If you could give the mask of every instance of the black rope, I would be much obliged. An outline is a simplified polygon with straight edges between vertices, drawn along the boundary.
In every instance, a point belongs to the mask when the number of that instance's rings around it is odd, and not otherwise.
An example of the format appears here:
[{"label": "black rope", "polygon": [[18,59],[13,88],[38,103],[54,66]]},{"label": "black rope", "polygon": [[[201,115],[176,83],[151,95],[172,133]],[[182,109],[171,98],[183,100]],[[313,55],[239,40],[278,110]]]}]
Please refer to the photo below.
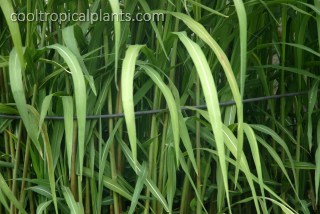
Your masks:
[{"label": "black rope", "polygon": [[[308,90],[303,92],[296,92],[277,95],[268,96],[252,98],[245,99],[244,98],[243,103],[251,103],[255,102],[268,100],[273,99],[277,99],[281,98],[288,97],[300,96],[308,94]],[[95,115],[89,115],[85,118],[88,120],[101,119],[106,119],[119,118],[124,117],[124,113],[121,113],[117,114]],[[169,111],[167,110],[169,109],[155,109],[153,110],[136,111],[134,116],[138,116],[147,115],[160,113]],[[0,119],[21,119],[21,116],[17,115],[0,114]],[[208,107],[205,105],[196,105],[198,106],[185,106],[181,107],[181,110],[190,110],[190,107],[196,108],[199,109],[205,109]],[[48,120],[64,120],[64,116],[46,116],[45,119]],[[236,104],[235,101],[227,101],[218,104],[222,107],[225,106],[231,106]],[[76,117],[73,118],[76,119]]]}]

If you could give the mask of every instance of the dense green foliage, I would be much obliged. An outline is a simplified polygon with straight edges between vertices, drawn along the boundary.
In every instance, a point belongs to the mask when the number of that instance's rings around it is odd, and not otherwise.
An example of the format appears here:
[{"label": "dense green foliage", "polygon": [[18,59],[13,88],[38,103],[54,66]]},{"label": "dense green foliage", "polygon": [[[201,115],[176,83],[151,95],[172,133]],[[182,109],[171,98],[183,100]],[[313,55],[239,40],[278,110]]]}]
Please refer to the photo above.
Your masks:
[{"label": "dense green foliage", "polygon": [[[318,97],[320,54],[320,1],[316,0],[144,0],[48,0],[0,0],[0,135],[0,213],[232,213],[319,213],[320,153],[320,130]],[[35,14],[40,12],[52,13],[101,13],[109,14],[160,14],[159,20],[138,21],[134,20],[66,21],[11,21],[12,13]],[[306,95],[243,104],[242,99],[282,94],[309,91]],[[134,112],[153,109],[167,109],[156,114],[138,115]],[[85,118],[89,115],[102,115],[124,114],[125,117],[106,118],[102,117]],[[232,100],[236,103],[231,106],[220,106],[219,103]],[[19,115],[21,119],[4,118],[3,115]],[[62,116],[60,120],[45,118],[48,116]],[[206,109],[191,107],[206,104]]]}]

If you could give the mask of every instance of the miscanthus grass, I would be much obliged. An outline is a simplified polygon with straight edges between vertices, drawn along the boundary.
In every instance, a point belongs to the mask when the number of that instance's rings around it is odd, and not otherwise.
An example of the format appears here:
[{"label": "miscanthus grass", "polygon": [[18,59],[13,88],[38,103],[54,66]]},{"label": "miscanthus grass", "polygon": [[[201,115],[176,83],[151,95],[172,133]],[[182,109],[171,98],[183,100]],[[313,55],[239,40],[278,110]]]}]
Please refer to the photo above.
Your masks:
[{"label": "miscanthus grass", "polygon": [[[219,1],[201,0],[161,0],[157,1],[137,0],[96,0],[42,1],[0,0],[0,213],[217,213],[319,213],[320,155],[320,115],[318,102],[320,53],[320,2],[316,0],[223,0]],[[40,12],[50,14],[108,14],[113,20],[20,20],[24,17],[29,19]],[[307,96],[294,96],[243,104],[243,99],[306,91]],[[153,114],[141,115],[135,112],[166,108]],[[235,105],[227,106],[218,105],[226,101],[234,101]],[[19,14],[19,21],[12,21],[14,13]],[[132,20],[139,14],[144,21]],[[194,108],[199,105],[206,105],[205,109]],[[9,116],[18,115],[19,120]]]}]

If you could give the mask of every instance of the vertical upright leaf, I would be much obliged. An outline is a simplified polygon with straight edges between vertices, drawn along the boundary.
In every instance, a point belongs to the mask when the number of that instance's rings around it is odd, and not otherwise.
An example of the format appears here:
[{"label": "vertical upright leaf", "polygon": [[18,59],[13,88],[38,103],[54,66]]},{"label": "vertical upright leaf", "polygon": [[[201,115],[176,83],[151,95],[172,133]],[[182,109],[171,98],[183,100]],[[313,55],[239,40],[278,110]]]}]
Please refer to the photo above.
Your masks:
[{"label": "vertical upright leaf", "polygon": [[17,21],[12,20],[13,17],[13,19],[17,18],[14,16],[14,10],[12,6],[12,4],[10,0],[1,0],[0,2],[0,6],[3,12],[4,16],[6,20],[11,34],[10,35],[12,38],[15,49],[19,60],[20,66],[24,68],[24,64],[23,49],[22,45],[21,36],[18,23]]},{"label": "vertical upright leaf", "polygon": [[315,106],[317,100],[318,88],[319,84],[319,80],[316,80],[316,81],[310,90],[309,94],[308,113],[308,126],[307,133],[309,145],[309,150],[311,150],[312,146],[312,116],[313,110]]},{"label": "vertical upright leaf", "polygon": [[65,140],[67,152],[67,160],[69,168],[69,175],[70,177],[71,169],[72,152],[73,138],[73,101],[71,96],[63,96],[62,99],[63,108],[64,116],[65,136]]},{"label": "vertical upright leaf", "polygon": [[119,58],[120,41],[121,33],[121,19],[120,2],[117,0],[109,0],[109,2],[111,6],[113,14],[116,15],[116,19],[112,21],[114,22],[114,28],[115,48],[115,80],[117,85],[117,77]]},{"label": "vertical upright leaf", "polygon": [[[244,95],[245,81],[247,65],[247,18],[246,13],[243,2],[242,0],[234,0],[234,2],[238,18],[240,31],[240,62],[241,66],[240,71],[240,91],[241,97],[242,99]],[[239,167],[240,161],[239,159],[243,149],[243,127],[241,122],[239,120],[238,133],[238,149],[237,158],[236,175],[236,179],[235,179],[237,182]],[[243,114],[242,111],[241,114]]]},{"label": "vertical upright leaf", "polygon": [[318,120],[317,129],[317,148],[315,154],[315,162],[316,166],[315,175],[315,186],[316,195],[316,199],[317,203],[319,199],[319,195],[320,177],[320,120]]}]

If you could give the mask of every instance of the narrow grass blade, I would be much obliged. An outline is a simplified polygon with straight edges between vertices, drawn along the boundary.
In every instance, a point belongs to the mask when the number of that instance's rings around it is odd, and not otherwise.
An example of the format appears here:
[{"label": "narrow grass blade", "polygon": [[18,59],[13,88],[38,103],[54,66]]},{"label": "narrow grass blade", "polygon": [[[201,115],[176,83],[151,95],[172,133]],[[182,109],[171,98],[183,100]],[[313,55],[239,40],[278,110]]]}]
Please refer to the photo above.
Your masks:
[{"label": "narrow grass blade", "polygon": [[0,68],[4,68],[8,67],[9,64],[8,59],[2,56],[0,56]]},{"label": "narrow grass blade", "polygon": [[[129,192],[116,182],[110,178],[105,176],[103,176],[102,181],[103,185],[107,188],[114,192],[115,192],[125,198],[131,201],[132,200],[132,196]],[[92,174],[91,170],[87,168],[84,168],[84,175],[88,177],[98,179],[98,173],[96,173]]]},{"label": "narrow grass blade", "polygon": [[151,79],[149,80],[145,83],[144,84],[134,95],[134,103],[135,105],[144,98],[149,91],[152,87],[153,86],[153,82]]},{"label": "narrow grass blade", "polygon": [[38,128],[39,127],[38,137],[40,133],[40,130],[44,121],[45,117],[47,114],[48,109],[49,109],[52,98],[53,95],[51,94],[47,96],[46,96],[43,101],[42,103],[39,122]]},{"label": "narrow grass blade", "polygon": [[120,2],[117,0],[109,0],[112,10],[112,13],[116,15],[117,19],[113,20],[114,24],[114,28],[115,48],[115,82],[117,86],[117,77],[119,60],[119,56],[121,33],[121,14],[122,16],[120,9]]},{"label": "narrow grass blade", "polygon": [[263,206],[266,210],[267,208],[265,198],[264,187],[263,189],[264,184],[262,171],[262,167],[260,157],[260,151],[257,142],[255,134],[251,127],[247,124],[245,122],[243,127],[244,129],[244,133],[245,133],[249,143],[254,162],[256,167],[257,175],[259,182],[261,193],[262,194]]},{"label": "narrow grass blade", "polygon": [[24,208],[23,206],[17,199],[13,194],[7,184],[1,173],[0,174],[0,188],[3,194],[6,195],[6,196],[21,213],[26,214],[27,214],[27,213]]},{"label": "narrow grass blade", "polygon": [[279,25],[281,24],[279,22],[273,13],[265,2],[266,1],[260,0],[259,1],[266,9],[272,18],[275,22],[276,23]]},{"label": "narrow grass blade", "polygon": [[294,165],[292,156],[287,145],[279,135],[274,132],[274,131],[267,127],[263,125],[256,125],[250,124],[251,127],[256,130],[266,134],[272,137],[275,141],[276,142],[282,147],[287,155],[292,169],[294,180],[295,184],[297,182]]},{"label": "narrow grass blade", "polygon": [[21,36],[19,28],[18,21],[14,21],[10,19],[13,18],[18,18],[11,15],[14,14],[14,10],[12,6],[12,4],[10,0],[1,0],[0,3],[0,8],[2,9],[4,16],[4,17],[6,20],[10,31],[10,35],[12,38],[13,43],[17,54],[18,56],[19,63],[22,68],[24,68],[25,64],[24,62],[23,49],[22,45]]},{"label": "narrow grass blade", "polygon": [[[286,45],[288,46],[297,48],[303,50],[308,53],[310,53],[318,57],[320,57],[320,53],[307,46],[300,44],[291,43],[285,42],[276,42],[272,43],[267,43],[259,45],[258,45],[254,48],[247,52],[251,53],[254,52],[254,51],[262,48],[271,47],[277,45]],[[260,62],[259,64],[261,64]]]},{"label": "narrow grass blade", "polygon": [[84,62],[82,57],[80,54],[74,32],[74,26],[68,26],[62,30],[62,34],[64,42],[66,45],[77,58],[78,61],[85,75],[84,76],[89,84],[90,87],[94,94],[94,95],[98,95],[97,94],[93,78],[89,73]]},{"label": "narrow grass blade", "polygon": [[[316,167],[315,176],[315,180],[316,198],[316,204],[318,204],[319,198],[319,194],[320,176],[320,133],[320,121],[318,121],[317,134],[317,148],[315,156]],[[318,39],[318,47],[320,51],[320,14],[319,9],[316,16],[317,29]],[[314,0],[314,7],[316,8],[320,8],[320,3],[318,0]]]},{"label": "narrow grass blade", "polygon": [[0,113],[5,114],[18,114],[18,111],[14,108],[5,104],[0,103]]},{"label": "narrow grass blade", "polygon": [[[238,18],[239,23],[240,37],[240,60],[241,64],[240,73],[240,92],[243,97],[245,85],[245,81],[247,62],[247,18],[245,8],[242,0],[235,0],[232,2],[234,2]],[[240,146],[240,152],[243,150]]]},{"label": "narrow grass blade", "polygon": [[185,118],[184,120],[183,116],[181,112],[178,113],[179,118],[180,136],[185,148],[186,148],[187,153],[190,161],[193,167],[193,168],[197,175],[198,175],[198,171],[192,145],[188,131],[187,127],[185,123]]},{"label": "narrow grass blade", "polygon": [[179,135],[180,137],[179,130],[178,109],[175,102],[174,98],[168,86],[165,84],[156,70],[149,66],[140,64],[140,67],[143,68],[146,73],[153,81],[159,88],[163,94],[166,100],[166,103],[168,107],[170,114],[172,130],[173,131],[174,145],[177,163],[178,163],[179,157],[179,149],[180,151],[179,144]]},{"label": "narrow grass blade", "polygon": [[[159,43],[164,53],[167,58],[168,59],[169,59],[168,55],[167,55],[163,40],[159,30],[156,25],[155,20],[151,20],[151,25],[156,35],[157,39],[157,40]],[[139,2],[146,14],[147,13],[151,13],[150,7],[149,6],[146,0],[139,0]],[[160,21],[162,20],[157,20]]]},{"label": "narrow grass blade", "polygon": [[162,11],[162,12],[171,14],[172,15],[181,20],[200,38],[212,49],[223,68],[229,83],[233,96],[234,99],[236,103],[238,114],[238,123],[242,123],[243,119],[241,96],[240,93],[235,76],[230,63],[226,55],[218,44],[212,37],[208,31],[204,28],[204,26],[197,22],[189,16],[183,13],[171,12]]},{"label": "narrow grass blade", "polygon": [[167,185],[167,199],[170,213],[171,211],[172,213],[173,207],[174,198],[176,191],[176,184],[177,186],[176,177],[176,167],[174,163],[175,161],[174,156],[174,147],[171,145],[170,144],[167,150],[166,159],[167,168],[166,166],[167,171],[167,175],[168,177],[166,187]]},{"label": "narrow grass blade", "polygon": [[[123,109],[125,117],[125,120],[128,132],[129,139],[132,152],[132,156],[134,161],[134,165],[137,166],[137,156],[136,129],[134,112],[133,89],[133,82],[136,62],[139,52],[143,46],[141,45],[132,45],[127,49],[125,57],[123,61],[121,79],[121,87],[122,97]],[[135,167],[134,168],[136,171]]]},{"label": "narrow grass blade", "polygon": [[186,14],[175,12],[170,12],[162,11],[162,12],[171,14],[172,15],[181,20],[200,38],[210,47],[217,57],[218,61],[219,61],[223,68],[227,78],[235,100],[238,110],[238,111],[242,112],[242,106],[240,93],[235,76],[230,63],[226,55],[222,49],[219,45],[210,34],[204,27],[204,26],[199,23]]},{"label": "narrow grass blade", "polygon": [[280,156],[277,153],[268,143],[264,141],[261,137],[258,136],[256,137],[261,144],[262,145],[265,147],[273,159],[274,159],[278,166],[280,168],[292,187],[293,189],[294,187],[288,174],[286,169],[285,168],[283,161],[282,161]]},{"label": "narrow grass blade", "polygon": [[78,145],[79,157],[80,177],[82,177],[82,172],[84,155],[85,145],[84,146],[85,140],[86,114],[86,99],[87,101],[86,92],[86,88],[83,74],[80,66],[75,55],[67,48],[59,44],[48,46],[48,48],[54,49],[58,51],[58,52],[66,62],[71,72],[72,77],[73,81],[75,98],[76,110],[76,114],[78,122]]},{"label": "narrow grass blade", "polygon": [[[185,123],[187,119],[184,118],[180,109],[178,111],[179,131],[180,137],[185,148],[187,152],[190,162],[191,162],[195,172],[198,176],[198,171],[192,144],[190,139],[189,132]],[[176,103],[176,105],[179,109],[179,107],[181,104],[180,96],[178,91],[176,87],[172,81],[168,78],[169,84],[169,86]]]},{"label": "narrow grass blade", "polygon": [[213,14],[221,16],[225,18],[228,18],[228,16],[224,14],[212,9],[213,8],[207,7],[207,6],[196,1],[190,0],[186,0],[192,4],[204,9],[205,10]]},{"label": "narrow grass blade", "polygon": [[38,205],[36,212],[36,214],[41,214],[46,211],[46,209],[52,202],[52,200],[51,200],[44,202]]},{"label": "narrow grass blade", "polygon": [[253,66],[248,68],[248,70],[254,70],[262,68],[265,69],[269,68],[271,69],[275,69],[282,70],[290,72],[304,76],[316,79],[316,80],[320,80],[320,76],[310,72],[306,70],[301,69],[292,67],[288,67],[277,65],[263,65],[261,66]]},{"label": "narrow grass blade", "polygon": [[125,190],[124,190],[122,186],[115,182],[110,178],[108,178],[104,176],[102,181],[104,186],[112,191],[113,191],[125,198],[129,199],[127,200],[132,200],[132,195],[131,195]]},{"label": "narrow grass blade", "polygon": [[309,147],[310,152],[313,145],[312,144],[312,116],[313,110],[317,101],[318,90],[319,84],[319,80],[315,81],[315,82],[310,90],[309,94],[308,111],[308,127],[307,132]]},{"label": "narrow grass blade", "polygon": [[307,6],[311,8],[317,13],[316,16],[317,29],[318,43],[319,51],[320,49],[320,39],[319,41],[320,35],[320,8],[319,10],[320,6],[320,2],[318,0],[314,0],[314,5],[309,4],[302,2],[301,3],[306,5]]},{"label": "narrow grass blade", "polygon": [[140,174],[136,183],[134,191],[131,202],[130,208],[128,212],[129,214],[133,214],[134,212],[139,199],[141,191],[142,191],[145,181],[145,180],[147,176],[147,168],[145,163],[143,163],[141,167],[141,174]]},{"label": "narrow grass blade", "polygon": [[[56,188],[54,172],[53,159],[52,155],[51,146],[48,134],[47,128],[44,123],[39,131],[41,131],[41,135],[44,143],[44,147],[46,159],[47,162],[46,162],[48,170],[48,175],[52,197],[56,213],[58,213],[57,199],[56,192]],[[34,107],[30,106],[28,106],[28,108],[31,113],[32,118],[31,122],[35,124],[39,124],[40,116],[39,114]]]},{"label": "narrow grass blade", "polygon": [[70,178],[71,168],[72,153],[73,137],[73,100],[71,96],[63,96],[62,98],[63,110],[64,114],[64,118],[65,138],[65,142],[67,153],[67,159],[69,170],[69,176]]},{"label": "narrow grass blade", "polygon": [[316,166],[315,175],[315,182],[316,200],[318,203],[319,199],[319,195],[320,177],[320,121],[319,119],[317,126],[317,147],[315,155],[315,162]]},{"label": "narrow grass blade", "polygon": [[208,213],[201,199],[201,196],[197,189],[196,185],[194,184],[194,180],[191,176],[189,172],[189,168],[182,154],[182,152],[179,157],[180,157],[180,161],[181,167],[186,174],[187,177],[195,192],[197,199],[198,200],[200,201],[202,207],[206,214],[207,213]]},{"label": "narrow grass blade", "polygon": [[[260,209],[259,204],[257,200],[257,196],[255,188],[253,181],[254,181],[251,171],[246,158],[243,152],[242,151],[240,161],[240,165],[239,169],[244,172],[245,175],[249,184],[250,189],[252,193],[254,199],[254,203],[256,208],[256,212],[260,214]],[[224,137],[225,141],[225,144],[232,154],[236,157],[238,148],[237,145],[237,139],[231,131],[227,126],[223,124],[222,127]],[[195,111],[197,111],[208,121],[210,121],[209,115],[207,111],[202,110],[190,107],[188,108]],[[211,149],[201,148],[204,150],[206,150],[210,152],[219,156],[219,153]],[[226,159],[231,159],[228,157],[226,157]],[[238,162],[236,162],[235,167],[237,163]],[[263,182],[262,184],[265,186]],[[210,135],[209,138],[211,138]]]},{"label": "narrow grass blade", "polygon": [[[150,191],[155,197],[162,205],[164,209],[168,212],[169,212],[169,209],[168,204],[163,196],[160,191],[155,184],[151,179],[147,177],[145,180],[145,184]],[[130,151],[130,150],[124,142],[120,140],[120,144],[125,155],[128,161],[132,168],[136,167],[136,173],[139,175],[141,175],[141,167],[139,164],[135,166],[134,164],[134,160]]]},{"label": "narrow grass blade", "polygon": [[[247,18],[245,8],[242,0],[236,0],[232,1],[234,2],[238,18],[239,23],[240,37],[240,89],[241,99],[243,99],[245,86],[245,82],[247,66]],[[235,180],[237,181],[238,177],[239,167],[240,162],[239,159],[241,154],[243,150],[243,129],[242,124],[240,121],[238,128],[238,147],[237,160],[236,173]]]},{"label": "narrow grass blade", "polygon": [[270,201],[275,204],[279,206],[284,213],[288,214],[292,214],[296,213],[294,212],[282,203],[275,200],[271,198],[265,197],[265,199]]},{"label": "narrow grass blade", "polygon": [[36,193],[49,199],[52,199],[52,195],[50,191],[50,187],[48,183],[48,185],[46,184],[44,185],[39,185],[30,187],[26,190],[30,190]]},{"label": "narrow grass blade", "polygon": [[207,60],[198,44],[195,43],[187,37],[185,33],[175,33],[179,38],[186,48],[192,59],[196,68],[201,83],[207,106],[209,115],[210,122],[213,130],[217,148],[219,155],[219,162],[222,172],[223,181],[226,192],[228,204],[229,208],[230,206],[229,189],[227,179],[227,169],[225,159],[225,152],[223,135],[222,130],[222,124],[219,103],[218,96],[213,78]]},{"label": "narrow grass blade", "polygon": [[110,148],[110,147],[114,141],[114,137],[119,128],[123,121],[122,119],[119,119],[113,129],[111,134],[110,134],[108,139],[102,151],[102,154],[100,162],[99,171],[99,183],[102,183],[102,181],[104,170],[106,166],[107,158]]},{"label": "narrow grass blade", "polygon": [[243,110],[242,97],[240,93],[238,85],[236,80],[230,63],[226,55],[218,44],[204,27],[204,26],[197,22],[189,16],[185,14],[181,13],[173,12],[161,11],[170,14],[181,20],[200,38],[212,49],[223,68],[233,95],[233,98],[236,104],[237,109],[238,129],[238,145],[243,145],[243,128],[242,130],[243,122]]},{"label": "narrow grass blade", "polygon": [[1,187],[0,189],[0,204],[2,204],[4,208],[8,211],[9,214],[10,210],[10,209],[6,199],[3,193],[2,192]]},{"label": "narrow grass blade", "polygon": [[62,186],[62,189],[64,197],[69,208],[71,214],[84,214],[82,206],[77,202],[75,200],[71,191],[69,187]]},{"label": "narrow grass blade", "polygon": [[27,103],[25,95],[24,86],[22,78],[23,67],[21,65],[19,60],[18,59],[18,55],[15,50],[16,49],[13,49],[10,54],[9,63],[9,75],[11,86],[12,93],[21,117],[29,136],[37,149],[41,157],[43,158],[43,153],[40,144],[39,144],[37,135],[38,131],[36,124],[35,124],[30,121],[30,117],[28,112]]}]

